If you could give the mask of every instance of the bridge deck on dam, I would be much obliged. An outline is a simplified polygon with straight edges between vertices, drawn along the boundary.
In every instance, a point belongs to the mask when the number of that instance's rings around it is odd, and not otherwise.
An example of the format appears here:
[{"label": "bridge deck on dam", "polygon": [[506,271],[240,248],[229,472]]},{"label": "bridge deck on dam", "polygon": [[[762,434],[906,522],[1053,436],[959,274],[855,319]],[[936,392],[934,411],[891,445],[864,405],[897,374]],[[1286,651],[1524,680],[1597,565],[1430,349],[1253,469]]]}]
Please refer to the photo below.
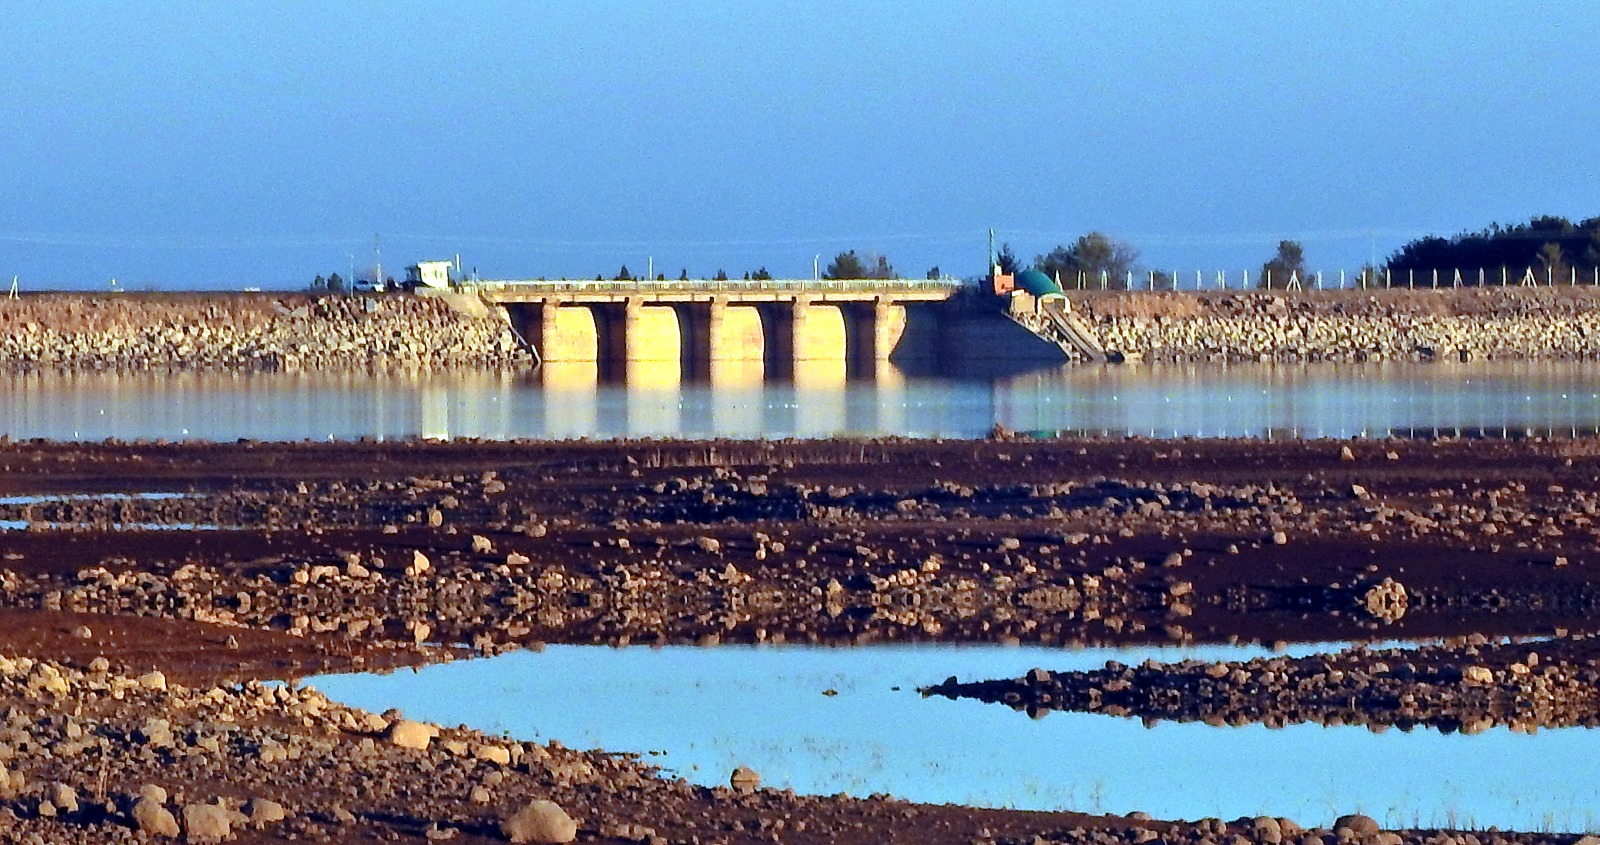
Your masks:
[{"label": "bridge deck on dam", "polygon": [[937,354],[936,332],[918,328],[936,323],[932,310],[961,292],[960,282],[937,280],[807,280],[741,281],[487,281],[470,288],[483,302],[503,309],[521,335],[544,361],[591,362],[599,369],[628,374],[669,368],[686,377],[706,377],[725,364],[759,362],[767,376],[792,376],[802,371],[861,370],[895,358],[931,357]]},{"label": "bridge deck on dam", "polygon": [[806,297],[814,301],[870,301],[885,297],[895,301],[945,301],[960,291],[963,283],[950,280],[848,280],[779,279],[775,280],[691,280],[659,281],[545,280],[481,281],[470,287],[488,302],[499,304],[538,302],[554,299],[575,304],[591,302],[623,302],[630,298],[641,298],[653,302],[705,302],[722,296],[731,302],[774,302]]}]

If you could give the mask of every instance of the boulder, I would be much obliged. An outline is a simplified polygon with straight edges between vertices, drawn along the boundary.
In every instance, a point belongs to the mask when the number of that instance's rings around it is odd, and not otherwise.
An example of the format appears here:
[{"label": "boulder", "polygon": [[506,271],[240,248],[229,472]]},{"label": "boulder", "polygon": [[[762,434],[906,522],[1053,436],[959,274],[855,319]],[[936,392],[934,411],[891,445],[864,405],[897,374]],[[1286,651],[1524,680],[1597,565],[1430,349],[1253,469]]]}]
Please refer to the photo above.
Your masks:
[{"label": "boulder", "polygon": [[1382,829],[1376,820],[1363,814],[1349,814],[1338,817],[1334,822],[1334,831],[1347,830],[1358,836],[1366,836],[1377,833]]},{"label": "boulder", "polygon": [[196,843],[218,843],[229,837],[232,832],[232,822],[230,814],[226,808],[215,804],[189,803],[182,808],[183,824],[186,841]]},{"label": "boulder", "polygon": [[730,786],[736,791],[742,794],[750,794],[760,787],[760,775],[754,770],[740,765],[732,773],[730,777]]},{"label": "boulder", "polygon": [[277,802],[259,797],[255,797],[250,800],[246,806],[245,811],[250,822],[254,827],[259,827],[280,822],[287,818],[287,813],[284,807]]},{"label": "boulder", "polygon": [[160,802],[145,796],[136,802],[132,811],[132,816],[136,829],[148,835],[164,837],[177,837],[180,831],[177,821],[171,812]]},{"label": "boulder", "polygon": [[554,845],[571,842],[576,838],[577,824],[560,806],[549,800],[537,799],[530,802],[501,823],[501,831],[512,843],[547,843]]},{"label": "boulder", "polygon": [[410,720],[402,719],[393,723],[389,728],[388,737],[391,743],[399,747],[426,751],[432,739],[438,735],[439,730],[436,726]]}]

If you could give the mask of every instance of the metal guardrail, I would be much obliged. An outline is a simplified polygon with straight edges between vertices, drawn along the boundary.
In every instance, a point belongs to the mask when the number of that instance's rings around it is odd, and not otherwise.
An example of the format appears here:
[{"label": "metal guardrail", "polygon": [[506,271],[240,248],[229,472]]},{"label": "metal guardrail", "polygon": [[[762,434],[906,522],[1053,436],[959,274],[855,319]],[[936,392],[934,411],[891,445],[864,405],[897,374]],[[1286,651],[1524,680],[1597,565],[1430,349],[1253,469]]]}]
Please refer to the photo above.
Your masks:
[{"label": "metal guardrail", "polygon": [[660,281],[548,280],[504,280],[482,281],[462,285],[462,291],[482,293],[530,291],[583,294],[734,293],[795,292],[814,293],[953,293],[964,286],[960,280],[920,280],[916,279],[862,280],[775,279],[771,280],[683,280]]}]

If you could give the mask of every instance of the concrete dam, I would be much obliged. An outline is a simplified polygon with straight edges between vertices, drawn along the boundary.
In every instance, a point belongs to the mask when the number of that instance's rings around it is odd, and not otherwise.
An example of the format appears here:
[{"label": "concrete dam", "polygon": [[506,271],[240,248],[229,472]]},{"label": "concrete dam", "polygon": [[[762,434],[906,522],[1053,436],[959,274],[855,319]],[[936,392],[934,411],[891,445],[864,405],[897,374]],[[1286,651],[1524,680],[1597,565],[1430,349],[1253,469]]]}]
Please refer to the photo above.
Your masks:
[{"label": "concrete dam", "polygon": [[735,372],[782,379],[834,378],[876,374],[889,362],[903,369],[932,372],[943,369],[954,350],[977,350],[1010,358],[1060,357],[1060,350],[998,313],[970,313],[955,302],[964,290],[960,282],[940,280],[807,280],[634,282],[572,281],[484,282],[474,288],[483,302],[504,309],[514,329],[544,363],[593,365],[601,378],[631,380],[674,371],[682,378],[718,381]]}]

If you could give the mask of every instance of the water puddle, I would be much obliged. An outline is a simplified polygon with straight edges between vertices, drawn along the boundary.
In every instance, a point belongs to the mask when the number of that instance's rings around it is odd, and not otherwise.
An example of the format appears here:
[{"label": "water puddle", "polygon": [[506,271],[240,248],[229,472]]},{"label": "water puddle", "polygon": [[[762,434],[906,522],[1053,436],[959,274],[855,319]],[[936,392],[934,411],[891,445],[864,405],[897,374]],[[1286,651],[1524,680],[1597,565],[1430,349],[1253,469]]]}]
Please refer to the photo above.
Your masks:
[{"label": "water puddle", "polygon": [[0,496],[0,506],[18,506],[92,501],[105,502],[138,501],[162,501],[189,498],[198,498],[198,494],[171,492],[142,492],[138,493],[72,494],[51,495],[45,494]]},{"label": "water puddle", "polygon": [[[202,494],[164,491],[130,493],[112,493],[36,494],[0,496],[0,508],[10,508],[90,502],[105,503],[132,502],[151,502],[198,498]],[[101,527],[114,531],[208,531],[229,530],[230,527],[209,523],[182,522],[162,523],[145,521],[127,522],[112,520]],[[91,527],[84,523],[46,520],[0,519],[0,531],[19,531],[32,529],[53,530],[84,528]]]},{"label": "water puddle", "polygon": [[[250,530],[243,527],[234,528],[213,524],[191,523],[167,523],[137,522],[133,523],[113,522],[101,527],[106,530],[121,532],[144,531],[171,531],[175,532],[192,531]],[[0,519],[0,530],[9,531],[34,530],[60,530],[87,529],[91,527],[82,523],[45,522],[21,520],[10,520]]]},{"label": "water puddle", "polygon": [[[393,674],[326,676],[313,684],[335,699],[376,711],[398,706],[410,717],[576,747],[639,753],[672,773],[702,784],[724,783],[736,764],[758,769],[766,784],[814,794],[882,792],[921,802],[1123,813],[1142,810],[1163,818],[1236,817],[1266,813],[1324,825],[1343,812],[1362,811],[1390,825],[1590,830],[1600,824],[1600,784],[1587,775],[1600,747],[1600,733],[1575,728],[1518,735],[1502,728],[1473,736],[1300,725],[1283,729],[1162,723],[1147,728],[1139,720],[1060,712],[1035,721],[1008,708],[918,696],[916,689],[955,674],[963,679],[1013,677],[1039,665],[1056,671],[1098,669],[1107,661],[1245,660],[1268,653],[1259,647],[1130,648],[1065,651],[1042,648],[903,646],[839,649],[801,647],[633,648],[559,646]],[[1292,646],[1289,654],[1307,654],[1340,646]]]}]

